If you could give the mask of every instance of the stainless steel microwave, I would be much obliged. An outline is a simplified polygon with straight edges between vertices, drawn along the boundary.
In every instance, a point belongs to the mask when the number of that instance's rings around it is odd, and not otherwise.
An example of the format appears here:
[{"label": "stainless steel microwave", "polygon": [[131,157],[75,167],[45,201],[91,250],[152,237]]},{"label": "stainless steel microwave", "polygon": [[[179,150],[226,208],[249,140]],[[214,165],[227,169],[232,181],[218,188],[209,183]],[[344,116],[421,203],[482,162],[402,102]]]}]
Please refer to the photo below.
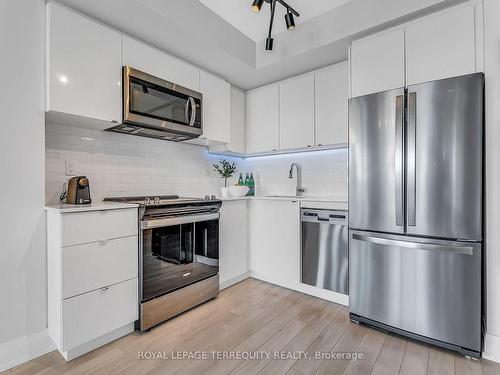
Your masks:
[{"label": "stainless steel microwave", "polygon": [[202,120],[202,94],[171,82],[161,79],[128,66],[123,66],[123,123],[106,130],[140,136],[175,141],[182,141],[199,137],[203,133]]}]

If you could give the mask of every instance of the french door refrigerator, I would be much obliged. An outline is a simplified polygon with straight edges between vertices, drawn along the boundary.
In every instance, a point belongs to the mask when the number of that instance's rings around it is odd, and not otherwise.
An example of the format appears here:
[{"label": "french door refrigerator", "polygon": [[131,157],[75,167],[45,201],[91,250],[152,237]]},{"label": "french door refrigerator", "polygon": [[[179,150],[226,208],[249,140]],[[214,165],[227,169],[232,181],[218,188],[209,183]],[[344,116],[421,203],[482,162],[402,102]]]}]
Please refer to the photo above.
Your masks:
[{"label": "french door refrigerator", "polygon": [[482,265],[483,167],[483,122],[484,76],[480,73],[415,85],[351,99],[349,103],[349,213],[350,314],[351,319],[460,352],[468,356],[479,357],[482,345]]}]

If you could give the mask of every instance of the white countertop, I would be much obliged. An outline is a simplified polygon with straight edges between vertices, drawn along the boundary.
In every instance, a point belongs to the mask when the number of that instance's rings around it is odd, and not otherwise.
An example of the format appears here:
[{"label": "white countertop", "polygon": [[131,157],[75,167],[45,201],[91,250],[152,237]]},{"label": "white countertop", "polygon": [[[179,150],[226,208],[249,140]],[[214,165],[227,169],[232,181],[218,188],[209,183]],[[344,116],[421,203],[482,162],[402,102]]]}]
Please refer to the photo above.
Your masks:
[{"label": "white countertop", "polygon": [[222,201],[225,202],[245,200],[273,200],[296,201],[301,202],[301,207],[306,207],[310,204],[309,208],[320,208],[331,209],[348,210],[348,202],[340,201],[334,197],[322,196],[318,197],[310,196],[295,197],[297,196],[281,196],[277,195],[275,196],[255,196],[235,197],[221,198]]},{"label": "white countertop", "polygon": [[47,205],[45,208],[48,211],[56,211],[60,213],[82,212],[95,211],[109,210],[120,209],[135,208],[140,207],[136,204],[121,203],[111,202],[95,202],[89,205],[84,205],[58,204]]}]

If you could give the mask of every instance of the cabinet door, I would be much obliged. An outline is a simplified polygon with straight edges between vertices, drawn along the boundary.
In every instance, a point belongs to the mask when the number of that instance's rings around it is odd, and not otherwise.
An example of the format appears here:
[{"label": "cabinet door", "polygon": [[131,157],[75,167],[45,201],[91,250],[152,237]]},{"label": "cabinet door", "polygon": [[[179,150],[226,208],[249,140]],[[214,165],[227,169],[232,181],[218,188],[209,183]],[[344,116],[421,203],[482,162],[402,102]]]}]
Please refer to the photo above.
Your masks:
[{"label": "cabinet door", "polygon": [[274,84],[250,91],[246,95],[246,131],[247,153],[253,153],[274,151],[279,149],[279,123],[278,100],[278,85]]},{"label": "cabinet door", "polygon": [[219,265],[220,273],[220,281],[223,285],[229,281],[238,279],[247,275],[249,268],[247,236],[247,200],[241,200],[239,201],[228,201],[224,202],[220,212],[220,261]]},{"label": "cabinet door", "polygon": [[244,154],[246,152],[245,137],[245,118],[246,114],[245,105],[245,94],[242,92],[234,88],[231,88],[231,142],[228,147],[228,151],[236,153]]},{"label": "cabinet door", "polygon": [[200,91],[199,74],[198,69],[166,53],[126,36],[123,36],[123,65],[127,65],[150,74],[196,91]]},{"label": "cabinet door", "polygon": [[231,142],[231,113],[230,84],[220,78],[201,70],[200,75],[200,90],[203,95],[203,101],[202,105],[203,115],[203,135],[202,137],[210,141],[225,143]]},{"label": "cabinet door", "polygon": [[319,146],[326,145],[339,145],[348,143],[348,100],[349,82],[348,63],[339,63],[327,69],[319,71],[315,75],[315,145]]},{"label": "cabinet door", "polygon": [[51,2],[48,6],[48,50],[47,83],[48,87],[47,110],[72,114],[101,120],[121,122],[121,35],[114,31],[85,17],[68,10]]},{"label": "cabinet door", "polygon": [[251,200],[249,205],[250,209],[250,261],[251,275],[256,278],[292,289],[297,289],[300,281],[299,274],[300,238],[299,231],[300,227],[299,216],[299,203],[292,201],[268,200]]},{"label": "cabinet door", "polygon": [[470,4],[466,6],[460,6],[422,18],[411,23],[406,26],[406,63],[407,85],[415,84],[472,73],[476,72],[475,59],[475,25],[474,6]]},{"label": "cabinet door", "polygon": [[350,58],[351,68],[351,97],[355,97],[402,87],[405,86],[404,61],[404,29],[401,27],[386,31],[361,39],[354,41],[351,46]]},{"label": "cabinet door", "polygon": [[71,298],[62,300],[61,304],[62,324],[62,343],[61,347],[62,351],[67,351],[81,345],[133,322],[138,319],[138,279],[134,279],[116,284]]},{"label": "cabinet door", "polygon": [[280,84],[279,95],[280,131],[280,149],[294,149],[299,148],[312,147],[314,140],[314,75],[311,74],[292,79]]}]

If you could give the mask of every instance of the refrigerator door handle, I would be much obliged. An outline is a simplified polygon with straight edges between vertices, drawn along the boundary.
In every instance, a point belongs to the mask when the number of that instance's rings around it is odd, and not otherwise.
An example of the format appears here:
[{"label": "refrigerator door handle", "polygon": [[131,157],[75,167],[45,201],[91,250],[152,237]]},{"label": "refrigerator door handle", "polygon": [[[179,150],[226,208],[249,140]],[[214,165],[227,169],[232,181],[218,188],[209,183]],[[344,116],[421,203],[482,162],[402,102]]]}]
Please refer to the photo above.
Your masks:
[{"label": "refrigerator door handle", "polygon": [[404,120],[404,96],[399,94],[396,98],[396,110],[395,133],[395,184],[396,182],[395,190],[396,194],[395,195],[396,203],[395,201],[396,213],[396,226],[404,226],[403,196],[404,197],[403,185],[404,177],[404,152],[403,148],[404,140],[403,128]]},{"label": "refrigerator door handle", "polygon": [[394,239],[381,235],[369,235],[354,233],[352,238],[356,240],[376,244],[387,246],[393,246],[410,249],[434,251],[444,251],[450,253],[472,256],[474,252],[473,247],[467,244],[459,243],[455,243],[452,245],[447,245],[443,244],[422,242],[410,241],[399,239]]},{"label": "refrigerator door handle", "polygon": [[416,226],[416,120],[417,92],[412,92],[408,94],[408,123],[407,146],[407,202],[408,222],[408,226]]}]

